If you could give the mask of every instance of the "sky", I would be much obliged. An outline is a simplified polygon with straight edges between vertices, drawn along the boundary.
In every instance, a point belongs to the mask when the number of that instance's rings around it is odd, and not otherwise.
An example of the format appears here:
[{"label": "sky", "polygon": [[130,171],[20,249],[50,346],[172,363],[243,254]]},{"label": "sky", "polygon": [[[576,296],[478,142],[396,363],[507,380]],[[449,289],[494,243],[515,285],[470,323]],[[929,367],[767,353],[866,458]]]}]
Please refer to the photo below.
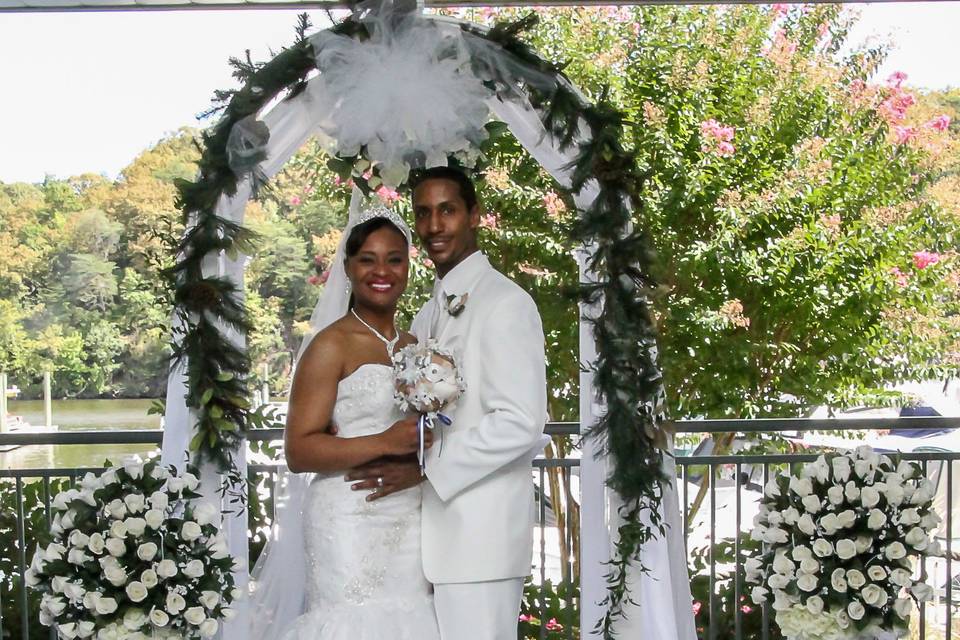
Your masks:
[{"label": "sky", "polygon": [[[3,83],[0,116],[0,182],[41,182],[47,174],[62,178],[86,172],[102,173],[112,178],[137,155],[166,134],[184,126],[206,126],[195,117],[210,106],[213,90],[235,87],[226,59],[250,49],[254,60],[267,60],[272,52],[293,41],[297,10],[195,11],[0,14],[0,77]],[[894,70],[906,71],[910,85],[934,89],[960,86],[960,40],[956,36],[956,25],[960,24],[960,1],[924,3],[879,3],[858,6],[863,17],[851,36],[854,43],[874,36],[895,41],[896,47],[879,75],[884,77]],[[315,12],[314,21],[321,24],[324,13]]]}]

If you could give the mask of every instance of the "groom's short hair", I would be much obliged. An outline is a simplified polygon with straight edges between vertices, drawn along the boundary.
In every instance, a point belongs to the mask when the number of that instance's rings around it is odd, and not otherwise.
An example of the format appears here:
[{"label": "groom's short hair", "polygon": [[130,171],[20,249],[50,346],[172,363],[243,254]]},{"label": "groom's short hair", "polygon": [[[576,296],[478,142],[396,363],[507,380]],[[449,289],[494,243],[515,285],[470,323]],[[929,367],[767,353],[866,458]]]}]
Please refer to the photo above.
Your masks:
[{"label": "groom's short hair", "polygon": [[411,192],[424,182],[431,179],[445,179],[455,182],[458,186],[459,192],[465,203],[468,211],[472,210],[477,205],[478,201],[475,187],[471,179],[462,171],[453,167],[449,167],[437,166],[426,169],[418,170],[413,173],[410,182]]}]

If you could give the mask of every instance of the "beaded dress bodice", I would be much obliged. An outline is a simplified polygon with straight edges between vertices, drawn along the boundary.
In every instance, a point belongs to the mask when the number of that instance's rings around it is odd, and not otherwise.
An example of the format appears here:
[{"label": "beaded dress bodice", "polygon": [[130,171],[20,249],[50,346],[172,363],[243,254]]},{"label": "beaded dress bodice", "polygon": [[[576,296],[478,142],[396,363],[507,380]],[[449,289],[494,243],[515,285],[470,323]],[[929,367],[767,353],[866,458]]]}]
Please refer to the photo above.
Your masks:
[{"label": "beaded dress bodice", "polygon": [[[344,472],[317,476],[309,487],[304,507],[304,518],[307,570],[305,612],[283,640],[378,640],[387,637],[403,640],[439,640],[432,603],[431,587],[423,575],[420,547],[420,509],[421,491],[419,486],[367,502],[368,491],[351,491],[351,483],[344,481]],[[333,417],[340,437],[359,437],[383,432],[403,416],[393,403],[393,369],[387,365],[365,364],[340,382]]]}]

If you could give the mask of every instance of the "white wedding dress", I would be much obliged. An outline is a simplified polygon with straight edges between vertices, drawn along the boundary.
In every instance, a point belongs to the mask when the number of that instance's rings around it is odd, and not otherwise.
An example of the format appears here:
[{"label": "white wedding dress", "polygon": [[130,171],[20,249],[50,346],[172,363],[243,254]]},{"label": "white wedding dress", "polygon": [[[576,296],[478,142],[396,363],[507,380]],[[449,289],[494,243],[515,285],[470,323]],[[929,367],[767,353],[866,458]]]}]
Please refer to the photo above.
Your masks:
[{"label": "white wedding dress", "polygon": [[[306,551],[306,578],[305,611],[282,637],[287,640],[439,640],[431,589],[422,570],[420,527],[421,490],[419,486],[373,501],[366,501],[367,491],[354,491],[341,473],[317,475],[308,488],[303,507],[304,536]],[[395,406],[393,395],[394,373],[389,365],[365,364],[340,382],[333,417],[342,437],[356,437],[381,432],[403,417]]]}]

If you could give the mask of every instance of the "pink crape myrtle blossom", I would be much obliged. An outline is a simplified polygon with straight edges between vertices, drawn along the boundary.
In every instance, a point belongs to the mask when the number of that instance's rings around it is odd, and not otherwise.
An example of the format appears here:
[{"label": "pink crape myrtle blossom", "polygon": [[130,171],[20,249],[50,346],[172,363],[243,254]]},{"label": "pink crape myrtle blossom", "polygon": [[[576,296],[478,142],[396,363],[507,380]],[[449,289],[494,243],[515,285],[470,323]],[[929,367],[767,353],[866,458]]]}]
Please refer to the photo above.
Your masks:
[{"label": "pink crape myrtle blossom", "polygon": [[420,255],[420,251],[419,250],[415,245],[411,244],[409,248],[409,256],[411,259],[415,259]]},{"label": "pink crape myrtle blossom", "polygon": [[316,275],[312,275],[307,278],[307,282],[311,285],[316,286],[320,284],[321,284],[320,276]]},{"label": "pink crape myrtle blossom", "polygon": [[921,270],[938,263],[941,258],[940,254],[934,252],[922,251],[918,251],[913,254],[913,263],[916,269]]},{"label": "pink crape myrtle blossom", "polygon": [[293,206],[299,206],[302,202],[300,197],[298,196],[292,196],[289,201],[290,205]]},{"label": "pink crape myrtle blossom", "polygon": [[947,130],[951,122],[950,115],[943,114],[926,122],[924,126],[931,129],[942,132]]},{"label": "pink crape myrtle blossom", "polygon": [[315,266],[320,267],[324,265],[326,261],[324,257],[320,254],[316,254],[314,257],[314,262]]},{"label": "pink crape myrtle blossom", "polygon": [[895,126],[893,131],[895,143],[899,145],[905,144],[916,137],[918,132],[916,128],[917,127],[897,125]]},{"label": "pink crape myrtle blossom", "polygon": [[897,267],[890,268],[890,272],[895,278],[895,282],[897,286],[902,288],[908,286],[909,282],[909,278],[907,274],[903,272]]},{"label": "pink crape myrtle blossom", "polygon": [[895,88],[887,98],[878,106],[878,111],[882,118],[892,125],[900,123],[905,119],[907,110],[916,103],[916,97],[912,94]]},{"label": "pink crape myrtle blossom", "polygon": [[732,143],[735,133],[735,127],[724,125],[713,119],[709,119],[702,122],[700,126],[701,136],[704,139],[702,143],[701,148],[704,153],[709,153],[714,152],[721,156],[725,157],[732,156],[735,152],[735,147]]},{"label": "pink crape myrtle blossom", "polygon": [[424,266],[428,268],[434,268],[435,265],[433,261],[429,258],[425,258],[423,261]]},{"label": "pink crape myrtle blossom", "polygon": [[771,10],[775,18],[783,16],[787,14],[789,10],[789,5],[785,3],[776,3],[771,6]]},{"label": "pink crape myrtle blossom", "polygon": [[555,618],[551,618],[545,625],[545,629],[549,631],[562,631],[564,627]]},{"label": "pink crape myrtle blossom", "polygon": [[558,219],[566,210],[566,205],[560,196],[554,192],[548,192],[543,198],[544,207],[551,218]]},{"label": "pink crape myrtle blossom", "polygon": [[486,229],[495,230],[498,228],[499,220],[499,216],[495,213],[490,213],[481,216],[480,223],[480,227]]},{"label": "pink crape myrtle blossom", "polygon": [[396,191],[385,186],[381,186],[376,190],[376,194],[383,204],[388,206],[402,199],[402,196]]},{"label": "pink crape myrtle blossom", "polygon": [[521,622],[536,622],[539,620],[533,616],[529,614],[520,614],[519,618],[517,619]]},{"label": "pink crape myrtle blossom", "polygon": [[907,78],[907,74],[901,71],[895,71],[887,78],[886,82],[887,86],[895,89],[899,89],[903,83]]}]

